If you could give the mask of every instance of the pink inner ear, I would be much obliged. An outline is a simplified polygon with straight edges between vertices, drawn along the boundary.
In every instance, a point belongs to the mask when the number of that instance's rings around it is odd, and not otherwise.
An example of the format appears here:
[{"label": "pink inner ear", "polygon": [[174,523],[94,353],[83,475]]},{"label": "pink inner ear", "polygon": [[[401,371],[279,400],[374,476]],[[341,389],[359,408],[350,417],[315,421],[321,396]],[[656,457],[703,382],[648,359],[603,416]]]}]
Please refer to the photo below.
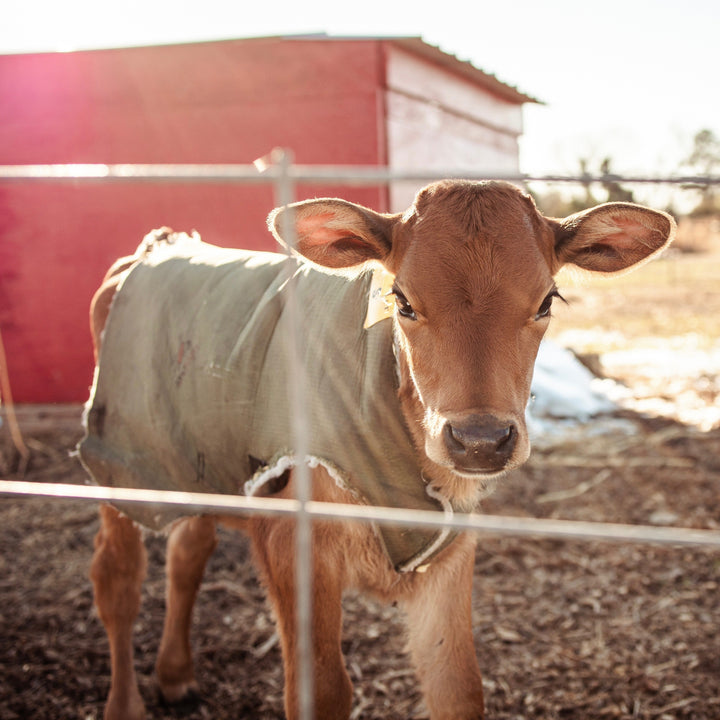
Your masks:
[{"label": "pink inner ear", "polygon": [[296,221],[296,231],[299,239],[302,239],[304,243],[314,245],[324,245],[331,244],[354,233],[345,228],[332,228],[328,227],[328,223],[336,217],[333,213],[324,213],[301,218]]},{"label": "pink inner ear", "polygon": [[617,253],[629,254],[633,257],[641,257],[655,251],[665,244],[667,236],[657,223],[641,221],[645,218],[636,216],[630,217],[617,213],[609,217],[603,218],[596,224],[587,228],[589,241],[588,246],[595,245],[611,248]]},{"label": "pink inner ear", "polygon": [[650,236],[658,233],[656,228],[641,224],[634,220],[620,217],[613,217],[613,223],[618,229],[609,238],[617,249],[625,249],[635,245],[639,242],[646,245],[645,240]]}]

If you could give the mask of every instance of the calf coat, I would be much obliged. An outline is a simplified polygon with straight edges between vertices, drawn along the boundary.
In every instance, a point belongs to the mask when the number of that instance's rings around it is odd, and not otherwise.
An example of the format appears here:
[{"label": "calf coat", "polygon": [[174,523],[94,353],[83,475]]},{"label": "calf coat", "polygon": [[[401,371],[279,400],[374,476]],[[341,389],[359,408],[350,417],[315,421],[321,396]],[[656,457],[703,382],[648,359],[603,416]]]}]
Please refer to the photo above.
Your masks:
[{"label": "calf coat", "polygon": [[[364,328],[373,277],[368,271],[353,279],[321,272],[308,263],[281,255],[217,248],[185,234],[154,232],[147,237],[117,291],[107,323],[87,416],[87,433],[79,448],[81,460],[98,484],[119,487],[257,495],[269,495],[278,490],[284,471],[296,463],[289,392],[292,383],[302,383],[307,399],[306,420],[310,426],[308,464],[322,464],[342,487],[353,491],[360,501],[385,507],[452,511],[452,506],[424,476],[399,403],[392,323],[387,321]],[[454,533],[383,527],[379,532],[391,564],[400,571],[410,571],[428,562],[454,537]],[[163,509],[151,505],[126,504],[122,510],[146,526],[159,531],[184,513],[182,507]],[[301,313],[304,356],[292,366],[293,334],[286,317],[290,291]]]}]

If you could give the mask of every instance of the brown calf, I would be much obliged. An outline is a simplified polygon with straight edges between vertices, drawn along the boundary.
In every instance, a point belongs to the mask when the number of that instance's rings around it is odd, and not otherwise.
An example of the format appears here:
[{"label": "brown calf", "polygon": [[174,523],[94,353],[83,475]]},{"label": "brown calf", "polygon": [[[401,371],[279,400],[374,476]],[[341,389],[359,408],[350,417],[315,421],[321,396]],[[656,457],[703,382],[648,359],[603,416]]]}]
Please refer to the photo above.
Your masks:
[{"label": "brown calf", "polygon": [[[553,299],[559,296],[553,277],[566,262],[590,271],[612,273],[628,269],[660,251],[671,239],[675,223],[665,214],[631,204],[606,204],[559,221],[542,216],[530,198],[508,183],[443,181],[420,190],[412,207],[402,214],[381,214],[339,199],[311,200],[273,211],[268,222],[279,241],[284,213],[292,212],[299,254],[317,265],[342,271],[379,262],[394,278],[395,308],[386,353],[396,355],[399,401],[425,482],[457,510],[474,511],[488,481],[525,462],[530,451],[524,416],[537,349],[549,323]],[[483,694],[471,628],[471,592],[475,539],[466,533],[443,545],[419,571],[399,572],[392,564],[376,529],[360,523],[313,523],[313,622],[315,705],[317,718],[348,718],[351,709],[352,687],[341,656],[341,598],[344,588],[354,586],[401,605],[407,616],[409,649],[432,719],[482,718]],[[161,691],[168,701],[180,700],[196,687],[189,640],[191,612],[207,559],[215,546],[216,521],[247,531],[277,617],[286,677],[285,705],[288,718],[297,718],[294,522],[287,519],[198,516],[174,523],[167,544],[167,614],[156,668]],[[131,628],[137,615],[146,560],[138,526],[115,508],[103,505],[91,572],[97,607],[110,639],[112,682],[105,713],[107,720],[137,720],[145,715],[133,668]],[[92,301],[91,323],[102,370],[101,339],[117,288],[124,284],[138,257],[116,262]],[[311,469],[314,500],[350,503],[362,501],[321,462]],[[272,489],[277,497],[294,497],[292,472],[286,484]],[[347,437],[348,445],[365,439]]]}]

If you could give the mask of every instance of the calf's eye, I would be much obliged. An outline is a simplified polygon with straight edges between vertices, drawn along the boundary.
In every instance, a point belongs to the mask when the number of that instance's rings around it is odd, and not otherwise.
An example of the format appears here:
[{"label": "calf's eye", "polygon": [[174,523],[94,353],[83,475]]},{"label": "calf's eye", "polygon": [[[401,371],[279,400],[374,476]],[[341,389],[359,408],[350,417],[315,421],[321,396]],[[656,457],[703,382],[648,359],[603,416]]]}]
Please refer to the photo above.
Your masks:
[{"label": "calf's eye", "polygon": [[395,296],[396,305],[399,315],[412,320],[417,320],[417,316],[414,310],[408,300],[395,284],[393,287],[391,293]]},{"label": "calf's eye", "polygon": [[556,297],[565,302],[564,298],[560,294],[557,289],[553,289],[544,299],[534,318],[537,321],[550,316],[553,299]]}]

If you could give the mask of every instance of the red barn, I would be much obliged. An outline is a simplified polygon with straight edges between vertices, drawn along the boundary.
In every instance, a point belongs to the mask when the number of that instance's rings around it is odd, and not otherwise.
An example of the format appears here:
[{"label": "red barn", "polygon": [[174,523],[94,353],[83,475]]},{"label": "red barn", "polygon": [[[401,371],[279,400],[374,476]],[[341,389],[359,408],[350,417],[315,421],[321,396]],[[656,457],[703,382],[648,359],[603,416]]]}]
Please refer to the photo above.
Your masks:
[{"label": "red barn", "polygon": [[[379,165],[408,169],[461,167],[498,172],[518,171],[518,138],[522,130],[522,104],[534,99],[418,39],[343,39],[314,37],[256,39],[62,53],[0,56],[0,165],[66,163],[250,163],[276,146],[291,148],[300,163]],[[89,300],[109,264],[117,257],[132,252],[146,231],[165,224],[181,230],[197,229],[207,242],[239,247],[274,249],[263,220],[274,205],[271,186],[183,183],[36,183],[17,181],[0,183],[0,330],[5,344],[14,399],[18,402],[77,402],[86,399],[91,380],[92,358],[87,316]],[[390,188],[303,187],[300,195],[338,194],[382,211],[405,208],[416,188],[398,184]]]}]

